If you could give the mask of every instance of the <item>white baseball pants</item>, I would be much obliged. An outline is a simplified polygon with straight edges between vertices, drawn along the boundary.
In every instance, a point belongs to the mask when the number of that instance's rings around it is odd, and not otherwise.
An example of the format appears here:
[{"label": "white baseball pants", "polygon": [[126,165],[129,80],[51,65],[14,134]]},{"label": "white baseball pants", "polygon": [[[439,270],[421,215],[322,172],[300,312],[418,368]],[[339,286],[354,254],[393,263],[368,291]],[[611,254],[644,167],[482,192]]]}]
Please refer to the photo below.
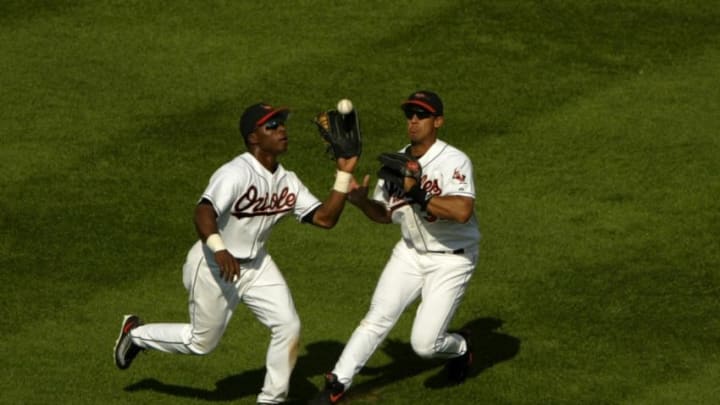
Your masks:
[{"label": "white baseball pants", "polygon": [[373,295],[369,311],[351,336],[333,370],[339,381],[349,388],[353,379],[387,335],[409,304],[421,296],[421,302],[417,310],[411,333],[411,346],[418,355],[424,358],[452,358],[464,354],[467,349],[465,339],[458,334],[446,333],[447,328],[461,301],[477,262],[477,250],[460,254],[445,254],[441,253],[421,254],[410,248],[401,240],[395,247],[380,277]]},{"label": "white baseball pants", "polygon": [[183,282],[189,293],[189,307],[190,323],[159,323],[143,325],[131,331],[132,342],[143,348],[172,353],[206,355],[216,348],[238,303],[242,301],[262,324],[271,330],[271,338],[266,357],[266,374],[263,386],[257,402],[274,403],[282,402],[288,397],[290,376],[295,365],[299,346],[300,322],[287,284],[271,256],[263,252],[250,262],[241,264],[241,277],[234,282],[224,282],[211,254],[199,241],[190,249],[183,270]]}]

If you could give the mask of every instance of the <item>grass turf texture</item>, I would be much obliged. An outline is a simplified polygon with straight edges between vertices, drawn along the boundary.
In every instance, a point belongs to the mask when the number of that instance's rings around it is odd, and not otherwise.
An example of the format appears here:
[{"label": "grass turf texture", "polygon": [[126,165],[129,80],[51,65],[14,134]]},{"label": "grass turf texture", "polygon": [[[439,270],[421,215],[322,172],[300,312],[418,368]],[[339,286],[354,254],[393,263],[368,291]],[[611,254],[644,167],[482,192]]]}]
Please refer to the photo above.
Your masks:
[{"label": "grass turf texture", "polygon": [[[710,1],[553,1],[275,2],[257,5],[240,2],[84,2],[4,1],[0,6],[0,278],[3,288],[0,392],[4,403],[253,403],[262,381],[267,332],[240,306],[220,347],[207,358],[149,353],[124,372],[116,370],[109,354],[123,313],[135,312],[151,322],[187,320],[180,266],[195,237],[191,220],[193,205],[214,169],[243,150],[235,125],[243,107],[260,99],[293,107],[290,152],[281,159],[321,198],[332,185],[333,163],[325,160],[310,117],[343,97],[351,98],[360,112],[366,141],[359,173],[376,171],[376,154],[397,148],[406,140],[398,104],[412,89],[431,88],[445,98],[447,121],[441,137],[465,150],[474,160],[478,192],[476,207],[484,236],[480,264],[452,326],[472,325],[477,337],[478,368],[464,386],[436,388],[437,363],[418,360],[408,346],[412,307],[356,380],[348,404],[459,403],[713,403],[720,395],[716,382],[720,376],[719,276],[720,114],[720,9]],[[303,324],[303,343],[291,390],[297,404],[314,393],[367,307],[376,280],[400,231],[395,226],[372,225],[350,206],[336,229],[326,232],[285,220],[271,237],[270,250],[290,284]]]}]

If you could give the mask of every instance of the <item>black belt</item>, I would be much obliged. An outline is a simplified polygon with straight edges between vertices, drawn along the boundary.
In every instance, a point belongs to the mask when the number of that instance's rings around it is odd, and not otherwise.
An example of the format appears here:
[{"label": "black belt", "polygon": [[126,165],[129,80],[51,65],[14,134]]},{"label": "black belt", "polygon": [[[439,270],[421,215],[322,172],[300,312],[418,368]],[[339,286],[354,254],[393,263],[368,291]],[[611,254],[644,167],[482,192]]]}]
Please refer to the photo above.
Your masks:
[{"label": "black belt", "polygon": [[428,253],[450,254],[463,254],[465,253],[465,249],[463,248],[459,248],[461,249],[457,249],[450,251],[428,251]]}]

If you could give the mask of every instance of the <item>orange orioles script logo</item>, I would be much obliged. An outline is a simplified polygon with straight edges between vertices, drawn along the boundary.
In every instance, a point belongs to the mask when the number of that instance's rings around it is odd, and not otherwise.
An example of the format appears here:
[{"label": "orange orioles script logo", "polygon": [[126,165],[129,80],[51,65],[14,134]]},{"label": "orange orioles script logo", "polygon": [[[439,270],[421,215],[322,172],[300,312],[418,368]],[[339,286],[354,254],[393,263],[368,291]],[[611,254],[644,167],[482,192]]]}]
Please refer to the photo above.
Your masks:
[{"label": "orange orioles script logo", "polygon": [[279,193],[259,195],[257,188],[251,185],[247,190],[236,202],[233,208],[232,215],[238,218],[257,216],[269,216],[289,211],[293,209],[297,197],[294,193],[290,193],[287,187],[283,188]]}]

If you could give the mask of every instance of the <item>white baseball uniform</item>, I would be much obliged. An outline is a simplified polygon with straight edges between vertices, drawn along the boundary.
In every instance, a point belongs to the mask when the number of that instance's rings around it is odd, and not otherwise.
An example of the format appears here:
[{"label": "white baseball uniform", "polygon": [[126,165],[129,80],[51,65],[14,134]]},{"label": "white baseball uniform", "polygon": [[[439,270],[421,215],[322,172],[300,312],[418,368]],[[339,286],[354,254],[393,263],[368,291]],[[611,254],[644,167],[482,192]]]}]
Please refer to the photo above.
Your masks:
[{"label": "white baseball uniform", "polygon": [[283,402],[287,397],[289,389],[289,379],[295,364],[299,342],[300,322],[288,287],[277,266],[264,248],[273,225],[291,212],[300,220],[322,203],[307,189],[293,172],[285,170],[280,164],[273,174],[263,166],[247,151],[220,167],[213,175],[201,198],[211,202],[216,212],[219,232],[228,250],[241,264],[241,277],[233,282],[223,281],[213,253],[201,241],[197,241],[190,250],[183,268],[183,282],[189,293],[189,307],[190,323],[184,324],[160,323],[144,325],[131,330],[132,343],[144,348],[167,352],[202,355],[210,353],[218,344],[238,303],[243,302],[253,313],[257,319],[271,330],[271,339],[267,354],[265,382],[256,401],[267,403]]},{"label": "white baseball uniform", "polygon": [[[462,298],[477,263],[480,234],[475,214],[465,223],[439,219],[424,212],[406,196],[396,197],[380,178],[372,198],[383,203],[391,212],[392,222],[401,225],[402,238],[395,246],[377,284],[368,313],[352,334],[332,372],[337,375],[339,381],[349,388],[354,375],[358,373],[378,346],[382,342],[408,305],[421,296],[411,333],[411,344],[415,352],[423,358],[453,358],[464,354],[467,349],[465,340],[459,335],[445,332]],[[463,152],[438,139],[419,160],[422,170],[421,187],[432,195],[475,197],[472,163]]]}]

